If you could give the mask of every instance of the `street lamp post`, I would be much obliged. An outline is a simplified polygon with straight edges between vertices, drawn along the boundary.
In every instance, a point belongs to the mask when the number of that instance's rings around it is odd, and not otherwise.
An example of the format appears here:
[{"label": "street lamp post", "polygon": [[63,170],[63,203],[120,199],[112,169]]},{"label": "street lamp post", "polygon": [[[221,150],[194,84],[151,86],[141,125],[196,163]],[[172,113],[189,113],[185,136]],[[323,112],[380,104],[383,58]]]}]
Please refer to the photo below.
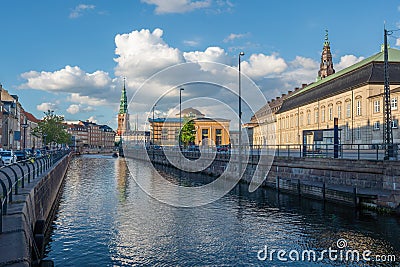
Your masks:
[{"label": "street lamp post", "polygon": [[23,147],[24,150],[26,147],[26,130],[28,126],[28,124],[26,123],[22,124],[21,125],[22,129],[23,127],[24,132]]},{"label": "street lamp post", "polygon": [[154,120],[155,118],[154,113],[155,115],[155,110],[156,104],[154,104],[152,110],[152,119],[153,123],[152,127],[153,125],[152,138],[152,143],[154,147],[155,137],[155,124]]},{"label": "street lamp post", "polygon": [[238,83],[239,103],[238,102],[239,116],[239,127],[238,125],[239,132],[239,136],[238,134],[239,140],[238,139],[239,149],[239,159],[238,157],[239,163],[239,175],[241,175],[242,171],[241,152],[241,143],[242,135],[241,137],[242,125],[241,123],[242,119],[242,108],[241,89],[241,57],[245,55],[243,51],[239,53],[238,60],[238,68],[239,72]]},{"label": "street lamp post", "polygon": [[47,134],[45,133],[43,134],[44,142],[43,147],[46,148],[46,143],[47,145],[46,140]]},{"label": "street lamp post", "polygon": [[152,156],[154,161],[155,157],[154,150],[155,134],[155,127],[154,116],[154,112],[156,105],[157,104],[154,104],[152,110]]},{"label": "street lamp post", "polygon": [[182,122],[182,116],[181,112],[182,112],[181,108],[182,100],[182,92],[184,89],[185,88],[180,88],[180,102],[179,107],[180,111],[179,113],[180,117],[179,124],[179,131],[178,135],[179,145],[179,149],[181,149],[181,138]]}]

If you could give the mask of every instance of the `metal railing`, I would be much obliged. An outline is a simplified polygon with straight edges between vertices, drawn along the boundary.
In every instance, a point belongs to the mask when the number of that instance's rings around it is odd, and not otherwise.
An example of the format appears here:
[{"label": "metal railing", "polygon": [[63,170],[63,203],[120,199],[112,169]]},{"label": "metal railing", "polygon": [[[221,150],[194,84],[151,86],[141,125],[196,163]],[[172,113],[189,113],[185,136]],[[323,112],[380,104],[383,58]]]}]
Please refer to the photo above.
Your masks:
[{"label": "metal railing", "polygon": [[[316,158],[335,158],[335,150],[333,144],[313,144],[309,145],[297,144],[292,144],[288,145],[255,145],[251,146],[247,145],[241,147],[241,151],[242,155],[265,155],[281,157]],[[337,158],[345,159],[366,160],[384,160],[387,149],[387,145],[383,144],[341,144],[337,146]],[[226,151],[218,151],[217,147],[207,146],[201,146],[194,150],[182,148],[181,150],[184,155],[191,155],[195,156],[200,153],[211,153],[234,155],[238,154],[239,150],[238,146],[230,148]],[[179,147],[164,146],[164,147],[157,146],[156,150],[151,147],[147,148],[149,153],[165,150],[179,150]],[[390,160],[399,160],[400,144],[393,144],[393,156]]]},{"label": "metal railing", "polygon": [[45,154],[39,157],[33,157],[11,164],[0,167],[0,184],[1,188],[0,195],[0,235],[3,231],[3,216],[7,214],[8,205],[13,202],[13,195],[19,195],[19,188],[25,188],[25,184],[31,182],[45,172],[59,160],[67,154],[69,153],[69,150],[55,150],[53,151],[49,151]]}]

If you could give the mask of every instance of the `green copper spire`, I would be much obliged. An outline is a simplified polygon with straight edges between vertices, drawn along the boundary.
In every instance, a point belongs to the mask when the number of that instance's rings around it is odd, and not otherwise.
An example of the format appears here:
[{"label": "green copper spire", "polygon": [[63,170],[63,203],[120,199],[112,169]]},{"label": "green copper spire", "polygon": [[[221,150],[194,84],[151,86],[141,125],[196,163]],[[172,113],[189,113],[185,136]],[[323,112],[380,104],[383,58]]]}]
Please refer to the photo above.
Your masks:
[{"label": "green copper spire", "polygon": [[120,102],[120,107],[119,114],[123,114],[127,113],[127,98],[125,84],[125,77],[124,80],[124,86],[122,90]]}]

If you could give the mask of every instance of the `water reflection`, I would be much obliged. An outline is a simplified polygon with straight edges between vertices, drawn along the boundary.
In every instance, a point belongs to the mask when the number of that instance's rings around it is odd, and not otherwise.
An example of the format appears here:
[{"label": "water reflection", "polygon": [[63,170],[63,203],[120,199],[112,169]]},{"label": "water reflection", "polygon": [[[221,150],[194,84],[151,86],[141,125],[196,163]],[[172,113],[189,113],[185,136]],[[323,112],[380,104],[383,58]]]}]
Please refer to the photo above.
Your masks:
[{"label": "water reflection", "polygon": [[[228,195],[216,202],[197,208],[176,208],[161,203],[145,194],[138,186],[128,172],[126,161],[130,161],[131,174],[147,177],[151,186],[159,182],[154,169],[145,163],[122,159],[83,156],[72,161],[67,177],[66,184],[47,255],[56,262],[56,266],[83,266],[87,265],[112,266],[132,265],[140,266],[227,266],[270,265],[270,262],[260,262],[257,258],[257,252],[266,245],[272,249],[298,250],[313,249],[320,251],[336,246],[336,241],[341,238],[347,239],[349,248],[361,251],[368,249],[377,254],[393,254],[400,260],[400,223],[398,218],[387,216],[378,216],[371,212],[356,212],[350,208],[302,199],[268,190],[258,190],[250,194],[247,185],[241,184],[234,188]],[[170,173],[169,179],[177,183],[201,184],[208,181],[207,177],[196,175],[178,177],[169,169],[162,169],[164,175]],[[345,263],[326,260],[314,264],[314,266],[341,266]],[[312,266],[312,262],[296,262],[296,266]],[[281,266],[285,264],[275,258],[273,265]],[[369,263],[352,264],[356,266],[365,265]]]},{"label": "water reflection", "polygon": [[114,167],[116,171],[115,175],[115,179],[117,182],[117,187],[119,194],[119,198],[120,202],[125,202],[127,198],[127,191],[129,179],[129,171],[124,158],[120,158],[119,160],[115,160],[115,162]]}]

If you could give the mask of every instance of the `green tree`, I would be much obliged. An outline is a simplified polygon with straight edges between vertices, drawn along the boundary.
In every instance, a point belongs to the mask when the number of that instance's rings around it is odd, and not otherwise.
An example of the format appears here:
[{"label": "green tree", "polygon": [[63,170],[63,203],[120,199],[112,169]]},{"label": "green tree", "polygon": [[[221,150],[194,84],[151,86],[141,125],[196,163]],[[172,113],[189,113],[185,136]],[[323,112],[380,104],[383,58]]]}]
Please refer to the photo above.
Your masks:
[{"label": "green tree", "polygon": [[194,142],[195,140],[195,127],[193,119],[188,117],[185,117],[183,121],[183,126],[180,134],[181,142],[186,146],[189,144]]},{"label": "green tree", "polygon": [[32,134],[37,137],[42,138],[45,143],[47,143],[43,145],[54,143],[59,144],[67,144],[71,142],[71,135],[66,131],[66,127],[64,124],[64,117],[60,115],[56,115],[53,111],[48,110],[47,112],[44,112],[45,115],[43,119],[39,122],[37,127],[32,130]]}]

